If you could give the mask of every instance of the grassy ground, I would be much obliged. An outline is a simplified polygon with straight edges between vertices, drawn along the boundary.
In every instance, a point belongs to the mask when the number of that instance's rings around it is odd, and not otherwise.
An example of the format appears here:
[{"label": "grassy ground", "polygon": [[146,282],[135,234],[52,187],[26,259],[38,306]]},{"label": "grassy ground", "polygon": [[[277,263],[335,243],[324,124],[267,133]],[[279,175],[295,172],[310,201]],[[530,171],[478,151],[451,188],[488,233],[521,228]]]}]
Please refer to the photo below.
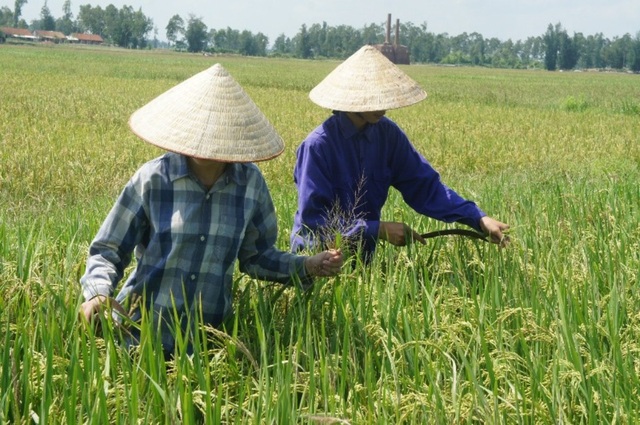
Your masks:
[{"label": "grassy ground", "polygon": [[[218,61],[224,65],[272,121],[287,143],[284,155],[260,165],[268,181],[280,220],[280,246],[286,250],[296,199],[291,174],[297,143],[329,113],[313,105],[306,95],[337,63],[78,48],[6,46],[0,49],[0,422],[35,423],[166,423],[206,421],[210,423],[636,423],[640,418],[638,396],[640,364],[640,281],[640,86],[637,74],[565,73],[415,66],[404,68],[430,95],[422,104],[389,112],[442,175],[445,182],[493,216],[511,224],[512,246],[506,250],[456,238],[434,240],[425,247],[399,248],[381,246],[374,265],[319,282],[305,295],[238,276],[236,284],[236,326],[230,336],[205,328],[197,354],[165,365],[154,352],[154,340],[145,340],[133,355],[123,351],[107,322],[98,338],[78,323],[79,284],[89,243],[124,183],[139,166],[161,152],[137,139],[126,126],[129,115],[156,95]],[[393,192],[384,212],[386,217],[404,220],[423,232],[446,226],[417,215]]]}]

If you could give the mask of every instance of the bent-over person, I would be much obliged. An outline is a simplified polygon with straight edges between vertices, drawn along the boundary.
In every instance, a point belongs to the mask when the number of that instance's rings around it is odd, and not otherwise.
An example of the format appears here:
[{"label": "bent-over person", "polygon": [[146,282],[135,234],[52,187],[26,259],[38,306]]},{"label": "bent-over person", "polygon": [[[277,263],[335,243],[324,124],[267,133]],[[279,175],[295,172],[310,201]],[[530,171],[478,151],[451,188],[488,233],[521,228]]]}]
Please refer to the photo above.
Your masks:
[{"label": "bent-over person", "polygon": [[[264,177],[255,163],[277,157],[284,150],[284,143],[271,124],[240,86],[221,65],[217,64],[168,90],[134,113],[129,122],[132,131],[142,139],[169,152],[144,164],[127,183],[91,244],[85,273],[80,280],[85,301],[80,311],[89,321],[108,304],[118,311],[127,313],[134,322],[141,320],[143,308],[150,312],[160,329],[165,356],[172,356],[175,346],[173,327],[180,326],[186,335],[188,318],[202,317],[206,325],[219,326],[232,312],[232,287],[234,268],[237,262],[240,271],[254,278],[288,284],[309,285],[314,277],[337,275],[343,263],[341,252],[333,250],[310,256],[301,256],[276,249],[277,227],[276,212]],[[132,258],[135,253],[136,264],[118,293],[112,298]],[[132,328],[129,344],[136,344],[139,336]],[[144,301],[137,305],[132,300]]]},{"label": "bent-over person", "polygon": [[298,190],[298,203],[291,236],[291,248],[293,252],[330,245],[332,238],[339,232],[341,240],[349,242],[359,250],[365,262],[371,260],[378,241],[385,241],[400,246],[415,242],[426,243],[421,235],[405,223],[381,220],[381,213],[391,187],[398,190],[406,203],[418,213],[445,222],[457,222],[468,226],[488,236],[491,241],[505,246],[507,239],[503,233],[508,225],[490,217],[473,202],[462,197],[442,182],[439,174],[413,145],[398,125],[384,115],[387,110],[408,106],[419,102],[426,98],[424,90],[398,67],[372,46],[364,46],[327,75],[309,94],[310,99],[318,105],[334,112],[330,117],[310,133],[297,150],[297,159],[294,170],[294,180]]}]

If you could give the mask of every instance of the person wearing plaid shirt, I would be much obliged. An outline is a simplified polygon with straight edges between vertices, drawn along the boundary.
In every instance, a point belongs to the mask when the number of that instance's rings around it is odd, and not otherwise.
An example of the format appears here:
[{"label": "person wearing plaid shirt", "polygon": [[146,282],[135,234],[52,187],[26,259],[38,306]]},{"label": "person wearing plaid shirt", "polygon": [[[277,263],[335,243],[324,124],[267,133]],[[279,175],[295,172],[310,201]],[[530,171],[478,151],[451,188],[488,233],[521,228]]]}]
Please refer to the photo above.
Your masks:
[{"label": "person wearing plaid shirt", "polygon": [[[210,106],[209,102],[228,102],[245,94],[221,66],[217,65],[176,86],[181,90],[169,91],[133,114],[129,125],[143,139],[164,148],[170,152],[143,165],[127,183],[90,246],[86,270],[80,281],[84,298],[82,312],[89,321],[106,303],[135,322],[141,320],[144,307],[159,325],[165,355],[174,353],[174,327],[178,325],[187,333],[187,322],[201,316],[204,323],[218,327],[232,312],[232,284],[236,261],[240,271],[254,278],[307,287],[315,276],[332,276],[339,272],[343,260],[340,251],[328,251],[312,256],[300,256],[276,249],[277,219],[274,206],[264,177],[253,161],[271,158],[282,152],[282,140],[247,96],[237,105]],[[179,103],[166,94],[179,97],[196,122],[209,122],[216,118],[224,127],[227,120],[237,124],[239,117],[220,116],[220,109],[246,114],[247,105],[254,106],[247,128],[263,127],[256,136],[243,133],[243,128],[217,129],[205,137],[212,143],[188,145],[193,140],[201,141],[200,129],[192,122],[183,124],[184,111],[173,111]],[[136,264],[117,295],[111,299],[135,253]],[[167,130],[154,120],[163,107],[162,122],[175,115],[175,120]],[[184,101],[185,93],[200,93],[191,103]],[[176,129],[183,129],[183,134],[173,139]],[[205,109],[200,119],[193,111]],[[133,343],[140,336],[132,329]],[[219,90],[233,90],[232,96]],[[195,129],[198,136],[192,136],[191,129]]]}]

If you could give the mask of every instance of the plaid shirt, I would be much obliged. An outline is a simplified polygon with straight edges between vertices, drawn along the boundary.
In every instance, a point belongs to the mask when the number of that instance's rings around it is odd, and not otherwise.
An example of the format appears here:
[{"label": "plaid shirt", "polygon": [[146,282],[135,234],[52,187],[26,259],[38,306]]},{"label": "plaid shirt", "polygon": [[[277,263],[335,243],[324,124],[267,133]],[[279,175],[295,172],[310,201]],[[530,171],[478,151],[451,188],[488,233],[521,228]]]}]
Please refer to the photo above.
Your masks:
[{"label": "plaid shirt", "polygon": [[[264,178],[255,164],[230,163],[223,174],[209,191],[190,173],[185,156],[168,153],[143,165],[128,182],[91,244],[85,274],[81,279],[83,294],[87,300],[99,295],[112,296],[135,250],[137,264],[115,299],[126,307],[134,295],[143,296],[148,310],[153,310],[155,320],[162,319],[162,339],[166,350],[173,350],[173,337],[170,328],[175,307],[184,327],[187,313],[201,312],[205,322],[217,326],[232,310],[232,285],[236,258],[241,271],[255,278],[289,284],[297,280],[306,285],[310,279],[304,272],[304,258],[276,249],[277,221],[274,207]],[[139,320],[142,314],[138,308],[130,312],[133,320]]]}]

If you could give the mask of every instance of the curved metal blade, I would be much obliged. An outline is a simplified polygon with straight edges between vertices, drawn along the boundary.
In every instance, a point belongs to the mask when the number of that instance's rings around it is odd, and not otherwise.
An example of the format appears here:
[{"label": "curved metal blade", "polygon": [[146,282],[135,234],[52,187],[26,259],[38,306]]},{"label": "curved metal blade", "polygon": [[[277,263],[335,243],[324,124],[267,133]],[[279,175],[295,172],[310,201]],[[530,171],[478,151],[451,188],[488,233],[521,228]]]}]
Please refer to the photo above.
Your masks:
[{"label": "curved metal blade", "polygon": [[488,240],[486,236],[482,234],[475,231],[463,229],[445,229],[422,234],[421,236],[426,239],[440,236],[455,235],[463,236],[488,242]]}]

